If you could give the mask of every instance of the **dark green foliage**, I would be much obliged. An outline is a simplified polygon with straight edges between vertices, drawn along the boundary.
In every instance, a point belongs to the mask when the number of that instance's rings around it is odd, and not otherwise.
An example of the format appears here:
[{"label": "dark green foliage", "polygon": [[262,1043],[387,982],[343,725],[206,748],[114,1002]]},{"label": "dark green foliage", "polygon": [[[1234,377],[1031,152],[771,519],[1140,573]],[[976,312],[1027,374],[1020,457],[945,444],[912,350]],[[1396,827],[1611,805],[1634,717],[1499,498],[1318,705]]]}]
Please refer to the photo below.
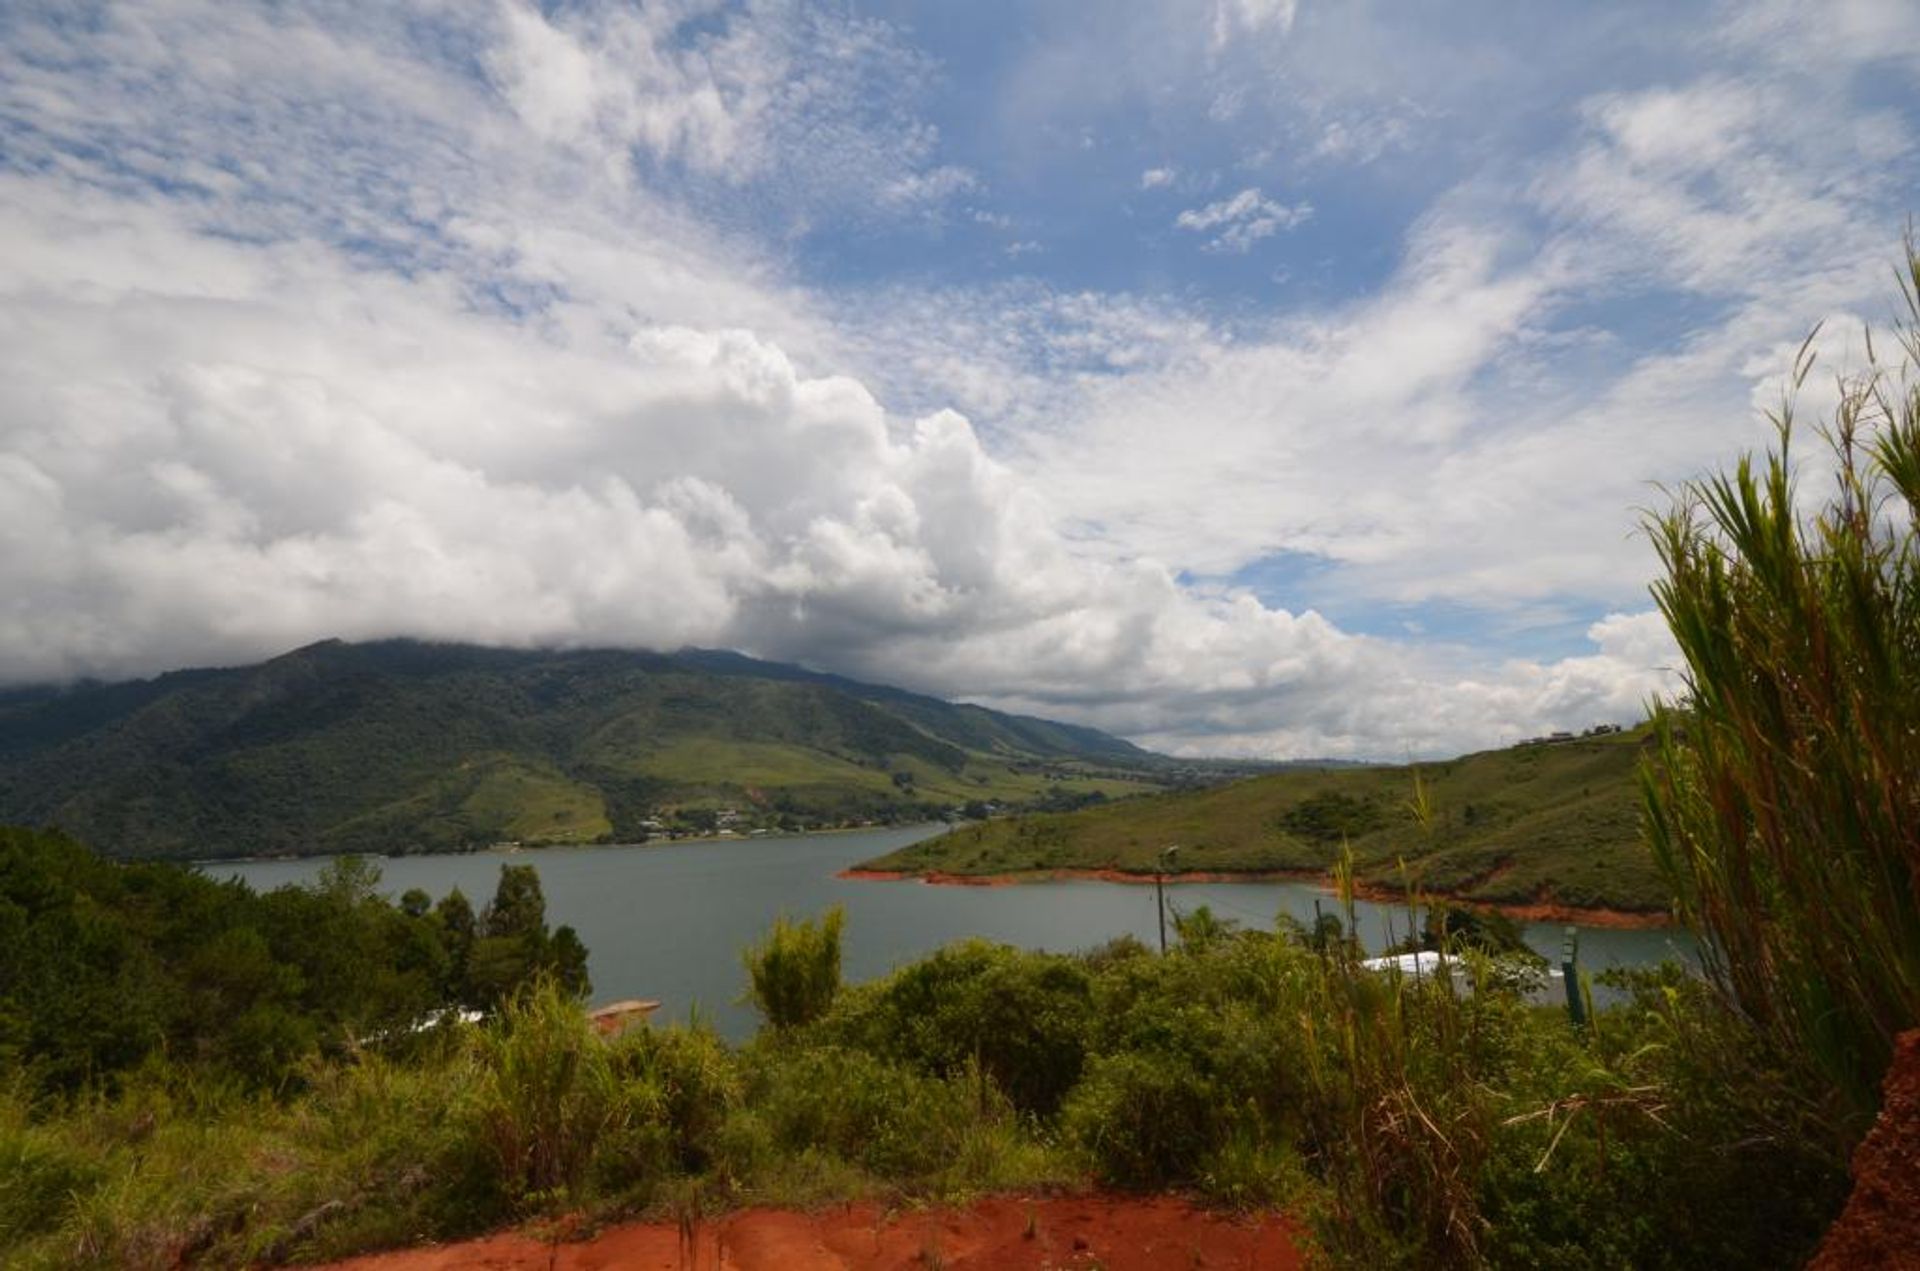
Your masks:
[{"label": "dark green foliage", "polygon": [[1279,818],[1279,825],[1290,833],[1325,844],[1336,844],[1343,839],[1357,838],[1385,825],[1387,818],[1379,802],[1371,798],[1335,790],[1327,790],[1310,796],[1288,809]]},{"label": "dark green foliage", "polygon": [[478,1156],[506,1205],[513,1209],[544,1206],[574,1193],[583,1181],[604,1135],[616,1128],[628,1110],[609,1051],[567,995],[541,981],[507,999],[499,1012],[498,1025],[478,1035],[480,1078],[464,1094],[463,1113]]},{"label": "dark green foliage", "polygon": [[1164,958],[1124,941],[1082,958],[1028,953],[977,943],[958,946],[838,997],[824,1017],[732,1049],[703,1029],[644,1030],[612,1041],[596,1037],[567,991],[540,980],[481,1028],[449,1030],[393,1057],[353,1051],[306,1062],[303,1087],[270,1099],[152,1069],[116,1096],[50,1108],[38,1124],[0,1098],[0,1236],[28,1253],[24,1265],[59,1265],[84,1248],[94,1262],[172,1264],[192,1256],[221,1265],[315,1257],[483,1230],[527,1215],[828,1199],[885,1190],[911,1197],[1087,1178],[1125,1188],[1191,1188],[1226,1204],[1279,1204],[1312,1220],[1321,1252],[1339,1266],[1785,1267],[1797,1265],[1844,1192],[1847,1178],[1817,1146],[1768,1135],[1796,1096],[1711,993],[1676,970],[1634,979],[1631,998],[1576,1035],[1559,1011],[1529,1009],[1495,977],[1464,999],[1439,984],[1377,976],[1278,936],[1244,932],[1193,943]]},{"label": "dark green foliage", "polygon": [[1209,906],[1202,905],[1187,913],[1174,913],[1173,926],[1182,948],[1192,952],[1202,952],[1233,936],[1239,927],[1237,920],[1218,918]]},{"label": "dark green foliage", "polygon": [[741,957],[749,976],[748,998],[776,1030],[793,1029],[815,1021],[826,1013],[840,987],[842,910],[835,906],[815,921],[790,922],[782,916],[762,943],[747,949]]},{"label": "dark green foliage", "polygon": [[[465,946],[456,936],[454,952],[464,952],[465,975],[454,982],[454,997],[483,1010],[497,1008],[533,980],[543,978],[578,999],[590,993],[586,949],[570,926],[550,931],[547,924],[544,895],[537,870],[533,866],[503,864],[495,896],[475,925],[478,934]],[[463,897],[449,907],[444,919],[452,925],[466,922],[459,909],[466,903]]]},{"label": "dark green foliage", "polygon": [[1450,953],[1476,952],[1488,955],[1516,956],[1531,962],[1542,961],[1527,944],[1521,928],[1510,916],[1495,910],[1452,904],[1443,900],[1429,903],[1422,914],[1420,930],[1400,941],[1393,951],[1443,950]]},{"label": "dark green foliage", "polygon": [[612,1051],[612,1065],[630,1101],[638,1100],[657,1129],[662,1171],[693,1173],[709,1168],[728,1119],[741,1105],[744,1097],[743,1078],[733,1053],[715,1033],[698,1025],[683,1029],[638,1029],[621,1038]]},{"label": "dark green foliage", "polygon": [[548,936],[537,882],[513,875],[501,919],[514,934],[474,940],[471,908],[455,892],[434,909],[393,906],[378,893],[378,868],[355,857],[333,861],[311,888],[287,887],[263,895],[174,864],[107,862],[61,834],[0,828],[0,1058],[40,1093],[67,1093],[107,1085],[153,1058],[271,1089],[297,1079],[309,1056],[360,1042],[403,1039],[413,1022],[451,1001],[500,1000],[537,975],[551,976],[576,996],[586,992],[585,950],[569,928]]},{"label": "dark green foliage", "polygon": [[928,1074],[952,1078],[977,1067],[1024,1112],[1050,1116],[1080,1076],[1093,1023],[1092,981],[1085,967],[1073,958],[1033,954],[977,941],[945,948],[852,995],[833,1016],[831,1033]]},{"label": "dark green foliage", "polygon": [[1063,1110],[1064,1131],[1088,1156],[1100,1181],[1119,1187],[1152,1189],[1193,1182],[1224,1139],[1225,1119],[1220,1090],[1178,1055],[1125,1052],[1096,1061]]},{"label": "dark green foliage", "polygon": [[481,922],[482,936],[491,939],[537,940],[546,933],[544,896],[537,869],[529,865],[502,865],[496,893]]},{"label": "dark green foliage", "polygon": [[966,1082],[941,1081],[859,1051],[823,1046],[768,1051],[757,1067],[749,1097],[779,1151],[795,1155],[812,1152],[830,1154],[878,1176],[909,1184],[934,1174],[952,1162],[969,1127],[978,1120],[977,1098]]}]

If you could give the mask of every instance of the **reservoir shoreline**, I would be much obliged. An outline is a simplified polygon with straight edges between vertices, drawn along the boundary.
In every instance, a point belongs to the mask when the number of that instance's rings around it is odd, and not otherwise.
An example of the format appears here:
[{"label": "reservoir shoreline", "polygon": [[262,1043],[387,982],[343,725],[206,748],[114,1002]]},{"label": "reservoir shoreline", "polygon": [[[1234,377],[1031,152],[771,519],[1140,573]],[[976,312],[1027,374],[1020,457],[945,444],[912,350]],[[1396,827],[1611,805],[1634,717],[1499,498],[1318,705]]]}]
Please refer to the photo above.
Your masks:
[{"label": "reservoir shoreline", "polygon": [[[1066,881],[1096,881],[1132,885],[1150,885],[1158,878],[1168,884],[1295,882],[1311,885],[1331,893],[1335,888],[1324,871],[1277,869],[1232,871],[1186,871],[1163,875],[1106,868],[1054,868],[999,873],[963,874],[941,871],[895,871],[855,866],[841,871],[835,877],[850,881],[879,882],[915,881],[936,886],[1000,887]],[[1437,891],[1429,895],[1457,903],[1496,911],[1522,922],[1558,922],[1620,930],[1651,930],[1674,926],[1668,911],[1642,911],[1572,906],[1546,901],[1521,903],[1480,901]],[[1355,897],[1387,906],[1405,901],[1405,892],[1373,883],[1355,883]]]}]

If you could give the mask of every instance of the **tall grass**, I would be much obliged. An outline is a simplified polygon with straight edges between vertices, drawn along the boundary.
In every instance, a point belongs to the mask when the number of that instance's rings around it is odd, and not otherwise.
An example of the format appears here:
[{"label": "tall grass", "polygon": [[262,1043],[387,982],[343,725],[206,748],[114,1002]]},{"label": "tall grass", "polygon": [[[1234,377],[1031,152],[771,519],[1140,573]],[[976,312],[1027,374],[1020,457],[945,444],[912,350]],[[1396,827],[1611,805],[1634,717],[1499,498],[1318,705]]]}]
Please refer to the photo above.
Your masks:
[{"label": "tall grass", "polygon": [[496,1025],[477,1034],[466,1109],[483,1151],[515,1208],[541,1208],[575,1196],[602,1137],[615,1128],[628,1111],[607,1045],[597,1036],[580,1010],[554,983],[544,982],[509,1001]]},{"label": "tall grass", "polygon": [[1711,978],[1784,1061],[1799,1068],[1836,1152],[1844,1152],[1871,1121],[1894,1035],[1920,1021],[1920,569],[1920,257],[1910,243],[1902,286],[1908,309],[1888,358],[1868,339],[1866,369],[1838,379],[1838,404],[1823,428],[1833,483],[1812,507],[1801,496],[1793,402],[1815,365],[1803,346],[1787,401],[1774,415],[1780,441],[1763,457],[1681,489],[1671,509],[1648,520],[1666,574],[1653,591],[1684,656],[1684,701],[1657,714],[1657,751],[1642,774],[1645,821],[1656,857],[1676,892],[1681,919],[1704,936]]}]

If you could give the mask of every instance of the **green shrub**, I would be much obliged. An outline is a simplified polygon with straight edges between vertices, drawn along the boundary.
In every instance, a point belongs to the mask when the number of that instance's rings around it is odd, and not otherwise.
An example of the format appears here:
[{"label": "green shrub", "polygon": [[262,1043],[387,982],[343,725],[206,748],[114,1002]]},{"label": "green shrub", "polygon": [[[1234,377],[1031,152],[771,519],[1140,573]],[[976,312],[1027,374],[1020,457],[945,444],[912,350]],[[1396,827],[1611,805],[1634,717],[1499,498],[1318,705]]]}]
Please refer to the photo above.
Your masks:
[{"label": "green shrub", "polygon": [[974,1123],[1002,1108],[988,1087],[934,1078],[862,1053],[828,1045],[767,1051],[753,1080],[752,1101],[778,1148],[786,1153],[826,1152],[896,1184],[921,1183],[952,1165]]},{"label": "green shrub", "polygon": [[792,922],[781,916],[765,940],[745,951],[742,958],[749,976],[749,998],[776,1031],[796,1028],[815,1021],[827,1012],[840,986],[843,911],[835,906],[815,921]]},{"label": "green shrub", "polygon": [[504,1200],[518,1208],[544,1208],[577,1192],[602,1138],[632,1108],[622,1097],[607,1044],[595,1034],[572,994],[550,982],[541,982],[508,1002],[497,1018],[475,1034],[470,1088],[465,1093],[464,1112],[476,1159],[485,1163]]},{"label": "green shrub", "polygon": [[1081,1074],[1093,1021],[1091,978],[1083,965],[1071,958],[1022,951],[971,940],[936,952],[851,997],[832,1020],[830,1032],[841,1041],[936,1076],[955,1077],[977,1064],[1022,1112],[1051,1116]]},{"label": "green shrub", "polygon": [[24,1117],[13,1111],[0,1113],[0,1191],[0,1251],[62,1227],[79,1198],[91,1193],[105,1178],[99,1160],[25,1124]]},{"label": "green shrub", "polygon": [[1225,1121],[1216,1087],[1189,1064],[1173,1055],[1124,1053],[1098,1058],[1062,1108],[1062,1124],[1069,1141],[1084,1153],[1100,1181],[1122,1188],[1148,1189],[1192,1182],[1224,1142]]},{"label": "green shrub", "polygon": [[648,1144],[658,1139],[664,1167],[693,1174],[708,1168],[720,1129],[744,1097],[743,1077],[737,1059],[722,1040],[706,1026],[633,1030],[614,1044],[609,1059],[628,1109],[620,1120]]}]

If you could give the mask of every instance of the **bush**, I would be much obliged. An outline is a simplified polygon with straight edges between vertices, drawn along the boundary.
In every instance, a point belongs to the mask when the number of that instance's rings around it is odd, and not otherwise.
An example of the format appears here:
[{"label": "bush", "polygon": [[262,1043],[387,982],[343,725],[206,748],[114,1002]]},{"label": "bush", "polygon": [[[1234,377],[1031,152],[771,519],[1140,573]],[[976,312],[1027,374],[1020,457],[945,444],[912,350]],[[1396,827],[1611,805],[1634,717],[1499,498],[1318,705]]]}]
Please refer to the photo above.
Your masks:
[{"label": "bush", "polygon": [[1094,1013],[1090,975],[1072,958],[1026,952],[974,940],[939,951],[894,973],[881,983],[852,996],[832,1022],[830,1031],[841,1041],[936,1076],[956,1077],[975,1064],[1024,1112],[1050,1117],[1081,1074]]},{"label": "bush", "polygon": [[742,958],[749,975],[749,998],[775,1030],[793,1029],[815,1021],[827,1012],[840,986],[843,910],[835,906],[815,921],[792,922],[781,916],[763,942],[746,950]]},{"label": "bush", "polygon": [[708,1169],[720,1130],[744,1096],[743,1077],[737,1059],[718,1036],[702,1025],[684,1028],[638,1029],[615,1042],[609,1059],[627,1109],[620,1120],[635,1141],[648,1145],[643,1152],[657,1144],[660,1168],[692,1174]]},{"label": "bush", "polygon": [[778,1149],[791,1154],[828,1153],[899,1185],[923,1182],[952,1165],[974,1124],[1002,1107],[987,1087],[929,1077],[864,1053],[828,1046],[768,1051],[753,1081],[753,1103]]},{"label": "bush", "polygon": [[545,1208],[577,1191],[602,1137],[630,1112],[614,1073],[608,1046],[594,1033],[581,1008],[563,988],[542,981],[509,1001],[496,1019],[475,1035],[470,1091],[466,1094],[465,1121],[473,1138],[476,1158],[485,1162],[502,1197],[515,1208]]},{"label": "bush", "polygon": [[1097,1059],[1062,1110],[1062,1124],[1069,1141],[1083,1152],[1100,1181],[1119,1187],[1145,1190],[1193,1181],[1224,1141],[1225,1120],[1216,1087],[1190,1064],[1171,1055],[1124,1053]]}]

